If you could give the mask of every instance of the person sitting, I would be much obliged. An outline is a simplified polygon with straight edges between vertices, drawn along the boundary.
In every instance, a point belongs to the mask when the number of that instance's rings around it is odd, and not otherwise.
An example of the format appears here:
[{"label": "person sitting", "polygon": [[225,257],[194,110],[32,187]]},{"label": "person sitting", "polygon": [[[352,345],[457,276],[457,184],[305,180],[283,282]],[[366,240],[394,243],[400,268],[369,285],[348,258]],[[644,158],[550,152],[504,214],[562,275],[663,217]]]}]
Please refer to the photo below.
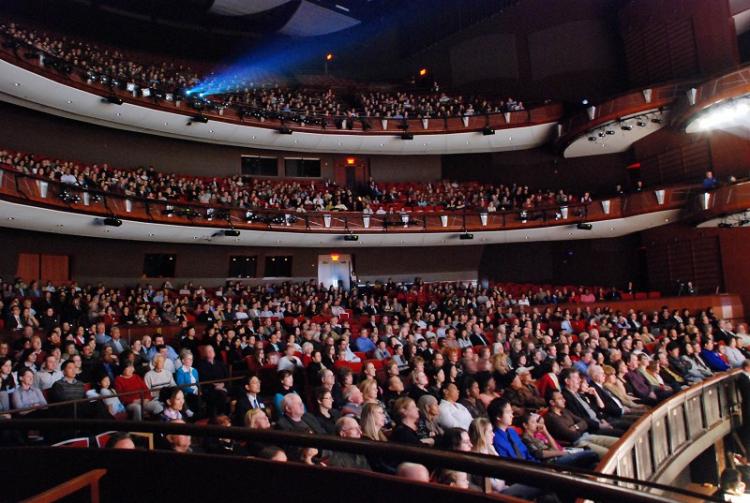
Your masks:
[{"label": "person sitting", "polygon": [[420,416],[420,412],[415,402],[410,397],[401,397],[394,402],[393,407],[393,412],[397,420],[397,424],[392,433],[391,437],[391,441],[405,444],[420,445],[425,444],[433,446],[435,442],[434,438],[421,438],[418,434],[418,424]]},{"label": "person sitting", "polygon": [[545,422],[551,435],[556,439],[571,444],[576,447],[585,447],[595,452],[600,458],[606,455],[610,447],[616,443],[619,438],[598,434],[589,433],[589,423],[566,408],[566,401],[562,392],[550,389],[548,393],[549,403],[549,410],[545,417]]},{"label": "person sitting", "polygon": [[[208,344],[205,348],[205,357],[197,364],[196,369],[202,381],[218,381],[226,379],[229,375],[225,364],[220,358],[216,358],[214,347]],[[212,417],[218,414],[225,414],[228,404],[226,384],[223,382],[215,382],[202,385],[202,396],[205,401],[208,415]]]},{"label": "person sitting", "polygon": [[338,420],[341,416],[339,411],[333,407],[333,397],[331,392],[327,389],[323,387],[318,387],[315,394],[317,408],[313,409],[313,414],[320,424],[326,431],[329,434],[337,434],[336,431]]},{"label": "person sitting", "polygon": [[234,425],[239,426],[243,425],[244,419],[248,411],[255,409],[261,409],[265,410],[265,404],[260,400],[261,384],[261,380],[256,376],[250,376],[243,387],[243,391],[237,400],[235,407],[235,414]]},{"label": "person sitting", "polygon": [[120,419],[126,418],[127,414],[125,406],[118,397],[116,391],[111,389],[110,386],[111,381],[108,375],[102,374],[96,382],[93,388],[86,391],[86,397],[90,398],[105,397],[103,401],[109,413],[113,418]]},{"label": "person sitting", "polygon": [[51,388],[54,384],[56,382],[63,378],[63,374],[57,369],[58,365],[57,358],[53,355],[49,355],[45,357],[43,368],[35,374],[35,386],[43,391]]},{"label": "person sitting", "polygon": [[363,394],[357,386],[351,385],[344,390],[343,395],[346,402],[341,409],[341,416],[351,416],[360,419],[364,402]]},{"label": "person sitting", "polygon": [[171,387],[176,386],[173,375],[165,370],[164,366],[166,358],[160,354],[156,354],[152,362],[153,364],[153,369],[146,373],[144,377],[144,381],[147,387],[151,390],[152,398],[155,399],[160,399],[160,389],[167,387]]},{"label": "person sitting", "polygon": [[277,428],[283,431],[300,432],[314,434],[325,435],[326,431],[312,414],[305,412],[303,403],[301,397],[295,393],[289,393],[283,397],[281,408],[282,414],[277,423]]},{"label": "person sitting", "polygon": [[185,393],[179,388],[176,387],[172,388],[162,389],[161,398],[164,404],[164,408],[161,415],[161,418],[166,421],[183,420],[183,414],[182,414],[185,402]]},{"label": "person sitting", "polygon": [[148,387],[144,381],[139,375],[135,374],[135,367],[132,361],[127,361],[124,365],[122,372],[115,380],[114,386],[132,420],[137,421],[142,420],[144,411],[153,416],[159,415],[164,408],[158,400],[153,399]]},{"label": "person sitting", "polygon": [[278,388],[277,392],[274,396],[274,408],[279,417],[282,413],[282,401],[287,394],[293,393],[297,394],[294,388],[294,377],[292,372],[288,370],[283,370],[278,372]]},{"label": "person sitting", "polygon": [[573,414],[584,419],[588,424],[587,431],[610,436],[622,436],[624,429],[618,428],[611,424],[608,417],[604,413],[604,404],[594,389],[588,387],[577,370],[571,368],[562,370],[560,377],[563,387],[562,394],[565,398],[566,406]]},{"label": "person sitting", "polygon": [[[25,409],[35,407],[43,407],[47,405],[47,401],[42,392],[38,387],[34,386],[34,372],[29,368],[23,368],[19,370],[17,375],[19,384],[11,398],[13,409]],[[44,416],[43,411],[40,409],[18,412],[19,415],[31,418],[35,416]]]},{"label": "person sitting", "polygon": [[[358,453],[339,451],[334,451],[328,459],[327,465],[333,467],[373,471],[366,457]],[[340,417],[335,424],[335,435],[342,438],[355,439],[360,439],[362,436],[362,430],[358,422],[353,417]]]},{"label": "person sitting", "polygon": [[180,360],[181,364],[176,370],[174,379],[177,386],[189,385],[182,388],[187,404],[185,411],[186,417],[193,417],[195,413],[201,411],[202,407],[202,403],[198,391],[198,387],[194,385],[199,382],[199,375],[197,371],[193,366],[193,355],[190,350],[184,349],[180,353]]},{"label": "person sitting", "polygon": [[440,425],[438,421],[440,411],[437,399],[432,395],[427,394],[421,397],[417,402],[417,406],[420,412],[420,417],[418,422],[417,433],[421,441],[429,445],[435,445],[441,438],[444,433],[444,429]]},{"label": "person sitting", "polygon": [[543,417],[536,413],[531,412],[525,415],[522,420],[524,431],[522,438],[532,456],[543,462],[566,466],[571,466],[588,469],[593,469],[600,459],[598,455],[592,451],[578,448],[567,449],[562,447],[547,430]]},{"label": "person sitting", "polygon": [[288,344],[284,351],[284,356],[279,359],[277,366],[277,371],[286,370],[293,372],[298,369],[303,368],[303,364],[300,358],[296,356],[296,349],[294,345]]},{"label": "person sitting", "polygon": [[729,370],[730,366],[725,362],[720,353],[716,350],[714,341],[711,339],[707,339],[703,344],[703,348],[700,353],[700,355],[707,364],[710,369],[714,372],[721,372]]},{"label": "person sitting", "polygon": [[443,399],[439,405],[439,415],[437,420],[439,425],[444,429],[458,427],[468,431],[469,426],[473,418],[467,408],[458,403],[459,395],[458,387],[453,383],[447,383],[442,387]]}]

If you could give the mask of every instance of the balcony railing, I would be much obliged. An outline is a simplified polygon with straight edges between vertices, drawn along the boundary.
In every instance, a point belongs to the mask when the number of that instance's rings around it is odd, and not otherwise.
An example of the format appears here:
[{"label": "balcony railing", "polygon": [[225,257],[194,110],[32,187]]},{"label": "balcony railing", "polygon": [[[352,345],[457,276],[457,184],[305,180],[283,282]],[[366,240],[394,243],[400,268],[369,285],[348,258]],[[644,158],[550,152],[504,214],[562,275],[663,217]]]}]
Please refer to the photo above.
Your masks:
[{"label": "balcony railing", "polygon": [[682,208],[690,198],[695,186],[685,186],[646,191],[599,200],[586,204],[574,204],[507,211],[489,212],[479,209],[467,209],[452,211],[424,211],[417,207],[385,214],[369,214],[351,211],[303,212],[292,210],[241,208],[173,201],[145,199],[118,194],[87,189],[16,171],[12,167],[0,165],[0,198],[18,203],[92,215],[103,219],[110,217],[144,222],[176,225],[214,227],[225,230],[232,229],[317,233],[350,234],[385,233],[473,232],[537,228],[622,218],[650,212]]},{"label": "balcony railing", "polygon": [[596,471],[606,474],[652,482],[670,484],[690,462],[711,445],[731,432],[733,424],[737,417],[740,403],[735,385],[740,370],[734,370],[703,381],[673,396],[639,419],[611,449],[606,457],[599,464]]},{"label": "balcony railing", "polygon": [[106,74],[93,72],[86,68],[76,66],[40,49],[0,33],[2,41],[0,48],[0,58],[57,82],[106,97],[117,97],[125,102],[180,114],[190,117],[199,114],[216,121],[232,122],[266,128],[277,128],[284,126],[295,131],[316,133],[357,134],[400,134],[405,132],[420,134],[462,133],[480,131],[485,128],[501,129],[521,127],[556,122],[562,117],[563,108],[561,103],[546,103],[520,111],[480,114],[452,117],[411,118],[407,119],[390,117],[310,115],[298,111],[276,112],[244,106],[225,106],[221,103],[195,96],[188,96],[179,89],[163,89]]}]

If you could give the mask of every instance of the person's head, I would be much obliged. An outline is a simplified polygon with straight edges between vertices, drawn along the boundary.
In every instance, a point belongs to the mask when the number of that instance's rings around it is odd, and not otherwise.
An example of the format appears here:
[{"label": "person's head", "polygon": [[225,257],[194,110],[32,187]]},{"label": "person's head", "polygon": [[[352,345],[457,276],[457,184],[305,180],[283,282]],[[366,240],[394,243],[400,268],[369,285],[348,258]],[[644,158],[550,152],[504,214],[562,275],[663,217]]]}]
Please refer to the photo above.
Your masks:
[{"label": "person's head", "polygon": [[565,408],[566,402],[564,397],[561,391],[555,390],[550,388],[547,393],[546,399],[549,404],[551,409],[556,410],[561,410]]},{"label": "person's head", "polygon": [[390,376],[388,380],[388,390],[394,393],[399,394],[404,391],[404,386],[403,382],[399,376]]},{"label": "person's head", "polygon": [[337,436],[344,438],[358,439],[362,437],[362,429],[357,421],[352,417],[345,416],[338,419],[335,426],[335,432]]},{"label": "person's head", "polygon": [[430,482],[430,476],[429,472],[425,466],[420,464],[405,462],[397,466],[396,476],[401,477],[408,480],[422,482]]},{"label": "person's head", "polygon": [[295,393],[290,393],[285,395],[282,401],[282,409],[285,415],[295,421],[299,421],[304,414],[304,406],[301,397]]},{"label": "person's head", "polygon": [[185,401],[184,392],[179,388],[173,388],[167,393],[167,397],[164,403],[171,409],[178,411],[182,411]]},{"label": "person's head", "polygon": [[539,427],[538,423],[540,416],[536,413],[531,412],[524,415],[522,419],[522,423],[524,430],[528,433],[532,435],[537,432]]},{"label": "person's head", "polygon": [[504,430],[511,426],[513,422],[513,410],[509,401],[504,398],[495,398],[489,405],[487,409],[489,419],[495,427],[498,427]]},{"label": "person's head", "polygon": [[56,369],[57,365],[57,359],[55,356],[51,355],[45,358],[44,368],[48,371],[53,371]]},{"label": "person's head", "polygon": [[454,470],[442,470],[438,478],[438,482],[453,487],[464,489],[470,489],[469,479],[467,474],[468,473]]},{"label": "person's head", "polygon": [[130,434],[126,432],[116,432],[111,434],[105,446],[106,448],[111,449],[137,449]]},{"label": "person's head", "polygon": [[74,379],[77,374],[77,369],[74,361],[70,360],[66,360],[63,364],[61,368],[64,378],[69,379]]},{"label": "person's head", "polygon": [[180,354],[180,359],[183,365],[187,368],[188,368],[192,367],[194,358],[192,352],[189,350],[182,350]]},{"label": "person's head", "polygon": [[348,402],[353,404],[360,405],[364,402],[364,398],[363,394],[357,386],[349,385],[343,392],[343,398]]},{"label": "person's head", "polygon": [[392,407],[397,419],[401,422],[411,424],[414,423],[415,425],[419,418],[420,412],[414,400],[406,396],[405,397],[401,397],[395,400]]},{"label": "person's head", "polygon": [[[185,453],[189,451],[192,440],[190,435],[178,434],[169,434],[165,437],[175,452]],[[169,424],[185,424],[184,420],[171,420]]]},{"label": "person's head", "polygon": [[23,385],[27,387],[32,387],[34,380],[34,373],[29,367],[24,367],[18,371],[18,376],[19,382]]},{"label": "person's head", "polygon": [[745,372],[750,372],[750,359],[746,359],[745,361],[744,359],[742,366],[742,370]]},{"label": "person's head", "polygon": [[106,373],[102,375],[101,375],[96,384],[96,388],[98,392],[102,389],[109,389],[111,385],[111,382],[109,377]]},{"label": "person's head", "polygon": [[471,423],[469,429],[469,436],[474,450],[484,452],[488,451],[493,442],[493,430],[492,423],[487,418],[481,417],[476,417]]},{"label": "person's head", "polygon": [[4,358],[0,358],[0,373],[4,375],[7,375],[11,373],[12,369],[12,363],[13,363],[12,359],[7,357],[2,357]]},{"label": "person's head", "polygon": [[448,428],[444,433],[443,439],[444,447],[447,449],[457,451],[468,452],[472,450],[473,445],[467,431],[461,428]]},{"label": "person's head", "polygon": [[293,373],[288,370],[281,370],[278,375],[279,382],[281,387],[285,390],[289,390],[293,387],[294,383]]},{"label": "person's head", "polygon": [[258,457],[262,459],[279,462],[287,462],[288,460],[285,452],[280,448],[276,446],[266,446],[258,453]]},{"label": "person's head", "polygon": [[580,374],[577,370],[570,368],[572,369],[564,369],[561,373],[560,379],[565,387],[569,390],[574,393],[578,392],[581,386],[581,382],[582,380]]},{"label": "person's head", "polygon": [[154,356],[153,361],[153,366],[155,371],[159,372],[163,370],[164,368],[165,363],[165,359],[164,355],[158,353]]},{"label": "person's head", "polygon": [[443,398],[447,401],[454,403],[458,401],[459,397],[458,387],[453,383],[448,382],[442,388]]},{"label": "person's head", "polygon": [[606,379],[606,376],[603,367],[596,365],[591,365],[588,370],[589,376],[593,382],[600,385],[604,383]]},{"label": "person's head", "polygon": [[244,418],[244,422],[245,426],[251,429],[270,429],[271,425],[268,417],[264,410],[259,408],[257,409],[251,409],[247,411]]},{"label": "person's head", "polygon": [[433,395],[425,394],[419,398],[417,404],[418,408],[425,418],[431,420],[435,419],[439,414],[439,405],[437,399]]},{"label": "person's head", "polygon": [[378,385],[376,380],[369,378],[362,381],[357,385],[362,395],[365,402],[376,401],[378,397]]},{"label": "person's head", "polygon": [[368,403],[363,406],[361,415],[362,435],[372,440],[380,440],[381,432],[386,420],[383,408],[378,403]]}]

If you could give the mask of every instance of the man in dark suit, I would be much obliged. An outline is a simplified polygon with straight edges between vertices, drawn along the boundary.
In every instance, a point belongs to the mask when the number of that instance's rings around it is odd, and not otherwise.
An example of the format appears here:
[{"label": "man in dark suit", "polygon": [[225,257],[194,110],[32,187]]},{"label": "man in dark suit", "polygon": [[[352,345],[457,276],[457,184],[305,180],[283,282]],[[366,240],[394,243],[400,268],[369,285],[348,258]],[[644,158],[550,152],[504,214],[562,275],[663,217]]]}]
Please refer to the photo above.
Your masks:
[{"label": "man in dark suit", "polygon": [[481,331],[481,329],[475,328],[470,336],[470,340],[473,346],[488,346],[488,341],[484,335]]},{"label": "man in dark suit", "polygon": [[261,380],[256,376],[252,376],[248,378],[243,391],[244,391],[239,397],[236,404],[234,422],[234,426],[244,426],[244,418],[248,411],[254,409],[261,409],[265,410],[265,404],[260,400]]},{"label": "man in dark suit", "polygon": [[587,423],[589,432],[602,435],[618,437],[624,435],[624,430],[616,428],[605,419],[605,417],[600,417],[596,410],[583,398],[579,394],[582,378],[580,374],[576,369],[569,368],[562,371],[560,377],[560,381],[563,387],[562,392],[566,402],[566,408],[575,415],[584,419]]},{"label": "man in dark suit", "polygon": [[604,387],[606,376],[602,367],[598,365],[594,365],[589,368],[589,375],[591,379],[591,386],[596,392],[604,404],[604,412],[608,417],[615,418],[620,421],[627,428],[640,417],[640,414],[635,413],[621,402],[620,399]]}]

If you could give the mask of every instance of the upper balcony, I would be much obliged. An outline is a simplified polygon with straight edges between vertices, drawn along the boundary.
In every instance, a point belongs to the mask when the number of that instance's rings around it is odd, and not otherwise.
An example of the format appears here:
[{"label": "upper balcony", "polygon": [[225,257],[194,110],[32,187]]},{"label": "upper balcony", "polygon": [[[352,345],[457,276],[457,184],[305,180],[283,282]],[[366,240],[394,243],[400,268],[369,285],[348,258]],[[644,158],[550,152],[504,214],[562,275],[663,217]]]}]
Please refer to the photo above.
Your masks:
[{"label": "upper balcony", "polygon": [[187,140],[247,147],[304,152],[388,155],[455,154],[508,151],[534,148],[545,144],[553,137],[556,124],[562,116],[562,105],[557,103],[546,104],[521,111],[445,118],[389,119],[377,117],[359,117],[355,118],[307,116],[303,122],[256,113],[252,110],[233,107],[195,109],[187,96],[150,88],[143,89],[67,63],[64,72],[54,62],[56,58],[32,47],[11,43],[7,41],[0,50],[0,99],[30,108],[99,125]]},{"label": "upper balcony", "polygon": [[4,227],[104,238],[181,243],[205,243],[242,246],[349,247],[440,246],[604,238],[616,237],[667,224],[680,218],[680,211],[689,199],[693,187],[683,186],[636,193],[580,204],[512,211],[488,212],[484,210],[443,211],[439,209],[403,208],[382,214],[342,211],[320,212],[296,212],[292,210],[262,210],[136,198],[107,192],[97,192],[18,172],[4,165],[0,170],[0,220]]}]

